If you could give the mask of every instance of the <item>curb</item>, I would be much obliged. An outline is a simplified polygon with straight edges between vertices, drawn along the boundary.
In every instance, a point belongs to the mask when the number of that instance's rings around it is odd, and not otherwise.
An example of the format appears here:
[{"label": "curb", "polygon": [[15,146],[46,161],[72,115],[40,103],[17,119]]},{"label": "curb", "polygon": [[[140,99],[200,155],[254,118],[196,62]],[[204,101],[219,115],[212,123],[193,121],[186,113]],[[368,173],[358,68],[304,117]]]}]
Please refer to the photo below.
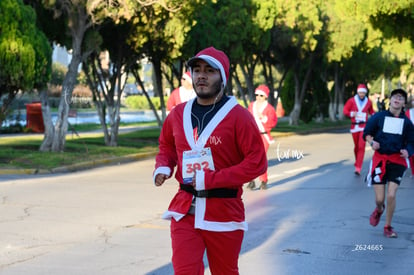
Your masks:
[{"label": "curb", "polygon": [[51,173],[65,173],[78,171],[85,170],[97,167],[100,167],[108,165],[122,164],[139,160],[150,157],[155,156],[158,151],[153,151],[149,152],[134,154],[125,156],[109,158],[83,162],[67,166],[58,167],[51,170]]},{"label": "curb", "polygon": [[151,157],[155,156],[158,151],[151,151],[148,152],[133,154],[125,156],[103,159],[81,162],[73,165],[63,166],[51,169],[0,169],[0,175],[39,175],[63,173],[67,173],[85,170],[104,166],[109,165],[113,165],[118,164],[118,165],[140,160]]}]

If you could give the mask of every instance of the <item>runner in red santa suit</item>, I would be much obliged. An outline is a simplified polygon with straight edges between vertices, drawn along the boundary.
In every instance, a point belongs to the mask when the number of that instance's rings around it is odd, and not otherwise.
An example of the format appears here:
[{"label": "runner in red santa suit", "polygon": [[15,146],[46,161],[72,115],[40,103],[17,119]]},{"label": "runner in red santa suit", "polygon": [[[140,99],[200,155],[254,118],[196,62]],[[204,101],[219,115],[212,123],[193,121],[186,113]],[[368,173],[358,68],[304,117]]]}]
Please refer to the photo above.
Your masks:
[{"label": "runner in red santa suit", "polygon": [[[261,133],[264,146],[266,153],[270,145],[270,144],[274,143],[274,140],[270,133],[272,128],[276,126],[277,122],[277,118],[276,111],[273,106],[269,104],[267,100],[269,96],[269,88],[265,85],[260,85],[256,88],[255,93],[256,101],[250,102],[248,109],[250,113],[254,116],[256,123]],[[261,184],[260,189],[267,189],[268,175],[267,171],[258,177]],[[255,189],[255,182],[251,180],[247,187],[251,189]]]},{"label": "runner in red santa suit", "polygon": [[355,168],[355,174],[359,176],[361,172],[365,151],[365,141],[363,138],[363,131],[365,126],[368,119],[368,115],[375,114],[371,102],[366,95],[368,90],[365,84],[359,84],[357,90],[357,94],[353,97],[348,100],[345,105],[343,111],[344,115],[351,118],[351,131],[354,144]]},{"label": "runner in red santa suit", "polygon": [[[414,98],[412,98],[411,101],[411,107],[405,111],[406,116],[410,119],[410,120],[414,125]],[[414,177],[414,156],[411,156],[409,159],[409,161],[411,169],[411,177]]]},{"label": "runner in red santa suit", "polygon": [[162,218],[171,219],[172,262],[175,274],[204,274],[203,254],[206,250],[211,274],[238,274],[238,259],[244,234],[247,229],[244,206],[242,200],[243,184],[257,177],[267,170],[267,160],[263,145],[257,142],[261,138],[260,133],[253,118],[246,109],[239,105],[234,97],[226,96],[224,91],[229,75],[229,60],[224,52],[209,47],[201,51],[188,61],[192,76],[193,84],[197,97],[184,104],[177,105],[170,113],[164,122],[159,140],[159,152],[156,157],[154,180],[155,186],[160,186],[171,176],[176,166],[175,179],[179,184],[179,189]]},{"label": "runner in red santa suit", "polygon": [[181,86],[173,90],[167,101],[167,110],[170,111],[177,105],[181,103],[186,102],[191,99],[195,97],[196,95],[192,85],[192,81],[190,72],[187,71],[182,77],[181,82]]}]

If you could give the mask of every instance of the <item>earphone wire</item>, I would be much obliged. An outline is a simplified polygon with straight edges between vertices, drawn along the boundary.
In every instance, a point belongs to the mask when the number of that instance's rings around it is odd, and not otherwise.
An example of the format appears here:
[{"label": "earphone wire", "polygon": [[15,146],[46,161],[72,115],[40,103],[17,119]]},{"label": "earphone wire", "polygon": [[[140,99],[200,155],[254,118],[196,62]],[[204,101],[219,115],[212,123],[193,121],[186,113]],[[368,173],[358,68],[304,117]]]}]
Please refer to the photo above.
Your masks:
[{"label": "earphone wire", "polygon": [[200,122],[197,116],[191,111],[191,115],[194,116],[194,117],[197,121],[198,131],[197,129],[198,135],[200,135],[204,127],[204,120],[207,114],[208,114],[213,111],[217,102],[217,100],[219,96],[222,91],[221,89],[220,91],[217,95],[215,99],[214,103],[211,109],[204,114],[201,121],[201,125],[200,127]]}]

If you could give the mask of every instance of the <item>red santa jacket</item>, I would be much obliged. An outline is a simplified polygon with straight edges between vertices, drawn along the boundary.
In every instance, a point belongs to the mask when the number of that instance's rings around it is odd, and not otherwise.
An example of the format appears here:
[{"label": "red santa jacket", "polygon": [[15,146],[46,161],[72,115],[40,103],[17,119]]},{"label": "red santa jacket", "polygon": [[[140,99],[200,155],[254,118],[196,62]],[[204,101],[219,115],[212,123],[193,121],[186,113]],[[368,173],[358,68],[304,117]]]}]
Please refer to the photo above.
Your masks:
[{"label": "red santa jacket", "polygon": [[196,95],[193,89],[189,90],[185,89],[183,86],[179,86],[181,87],[175,89],[172,91],[170,96],[167,101],[167,110],[170,111],[177,105],[181,103],[186,102],[191,99],[195,97]]},{"label": "red santa jacket", "polygon": [[[277,121],[277,117],[276,112],[273,106],[272,106],[268,103],[261,108],[259,109],[256,101],[254,101],[249,104],[248,108],[249,112],[253,115],[260,132],[261,132],[264,137],[264,141],[265,140],[270,144],[274,142],[274,140],[270,133],[272,128],[276,127]],[[258,116],[259,112],[262,116],[262,120]]]},{"label": "red santa jacket", "polygon": [[[258,142],[261,138],[259,131],[253,118],[246,109],[239,105],[234,97],[231,97],[216,114],[198,138],[195,141],[191,119],[191,110],[194,99],[175,107],[167,117],[163,125],[159,141],[159,152],[156,157],[154,177],[160,172],[170,176],[176,166],[175,178],[179,183],[183,183],[182,169],[183,165],[183,152],[195,149],[210,148],[214,163],[214,170],[197,171],[195,190],[206,190],[218,188],[230,188],[238,190],[236,198],[203,198],[197,197],[195,201],[195,227],[212,231],[224,231],[247,230],[244,207],[241,197],[243,192],[242,185],[259,176],[267,170],[267,159],[262,143]],[[168,210],[164,213],[163,218],[179,220],[189,211],[194,196],[180,188],[170,203]]]},{"label": "red santa jacket", "polygon": [[[368,115],[371,115],[375,113],[373,109],[371,101],[366,97],[362,102],[357,94],[355,96],[349,99],[346,103],[343,110],[344,115],[351,118],[351,129],[351,133],[363,131],[365,126],[368,119]],[[354,116],[351,117],[351,112],[354,112]]]},{"label": "red santa jacket", "polygon": [[413,123],[414,125],[414,108],[409,108],[411,109],[406,110],[405,114]]}]

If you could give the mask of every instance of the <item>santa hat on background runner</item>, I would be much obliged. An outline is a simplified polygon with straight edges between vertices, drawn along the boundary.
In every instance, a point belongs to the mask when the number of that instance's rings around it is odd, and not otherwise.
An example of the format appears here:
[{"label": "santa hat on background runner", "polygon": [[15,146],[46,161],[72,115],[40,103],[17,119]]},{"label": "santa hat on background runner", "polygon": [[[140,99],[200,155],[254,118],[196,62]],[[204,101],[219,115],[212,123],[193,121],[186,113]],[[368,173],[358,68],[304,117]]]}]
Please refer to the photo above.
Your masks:
[{"label": "santa hat on background runner", "polygon": [[267,99],[269,96],[269,88],[265,85],[262,84],[257,87],[255,91],[255,95],[264,95]]},{"label": "santa hat on background runner", "polygon": [[365,84],[359,84],[357,88],[357,92],[359,93],[360,92],[367,93],[367,88]]},{"label": "santa hat on background runner", "polygon": [[192,84],[192,80],[191,73],[188,71],[184,73],[182,78],[188,81]]},{"label": "santa hat on background runner", "polygon": [[187,64],[190,68],[190,69],[192,73],[192,68],[197,60],[202,60],[206,62],[212,67],[219,70],[221,75],[222,80],[224,85],[225,86],[229,77],[229,69],[230,65],[229,60],[226,54],[222,51],[218,50],[213,47],[209,47],[209,48],[204,49],[198,53],[192,58],[188,60]]}]

